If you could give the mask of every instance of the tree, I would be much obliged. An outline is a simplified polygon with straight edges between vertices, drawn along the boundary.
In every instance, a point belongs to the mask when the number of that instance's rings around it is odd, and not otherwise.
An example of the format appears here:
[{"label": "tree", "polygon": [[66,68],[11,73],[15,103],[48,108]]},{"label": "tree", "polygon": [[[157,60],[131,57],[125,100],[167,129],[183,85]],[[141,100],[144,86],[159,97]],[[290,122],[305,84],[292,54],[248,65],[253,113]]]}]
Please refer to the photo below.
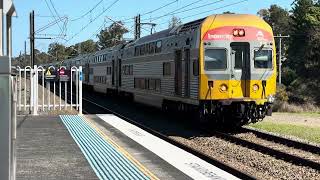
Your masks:
[{"label": "tree", "polygon": [[90,39],[91,40],[87,40],[68,47],[66,49],[68,55],[71,56],[76,56],[80,54],[85,54],[94,52],[98,50],[98,46],[94,41]]},{"label": "tree", "polygon": [[289,26],[290,20],[290,16],[288,11],[276,5],[271,5],[269,9],[261,9],[258,13],[259,16],[261,17],[273,28],[274,34],[288,34],[290,30],[290,24]]},{"label": "tree", "polygon": [[180,18],[175,16],[171,16],[173,17],[170,19],[168,27],[171,28],[179,26],[183,23],[182,22]]},{"label": "tree", "polygon": [[54,58],[50,56],[45,52],[42,52],[38,51],[40,52],[35,54],[35,58],[37,65],[46,63],[51,62],[52,62]]},{"label": "tree", "polygon": [[320,80],[319,79],[317,75],[320,68],[320,58],[319,60],[320,54],[320,32],[319,34],[320,28],[320,7],[318,6],[314,6],[310,8],[308,12],[305,16],[305,22],[308,28],[308,32],[307,32],[309,36],[307,44],[306,52],[306,56],[305,69],[306,70],[305,74],[307,78],[311,78],[316,80]]},{"label": "tree", "polygon": [[66,47],[64,45],[57,43],[51,43],[49,46],[48,50],[48,54],[52,56],[52,57],[56,57],[57,62],[58,61],[62,61],[68,58],[68,54],[66,52]]},{"label": "tree", "polygon": [[124,34],[128,32],[129,31],[125,28],[124,27],[122,22],[120,20],[119,22],[115,22],[105,29],[100,31],[100,32],[97,36],[99,40],[98,41],[97,43],[99,47],[99,49],[103,49],[115,46],[119,44],[124,42],[123,37]]},{"label": "tree", "polygon": [[290,38],[289,45],[288,54],[289,58],[287,62],[287,64],[291,69],[295,70],[298,75],[299,73],[299,76],[306,76],[307,53],[307,49],[309,44],[310,35],[310,24],[308,23],[306,18],[309,13],[311,8],[314,7],[313,1],[311,0],[295,0],[293,4],[293,6],[290,24],[291,28],[291,34],[292,38]]}]

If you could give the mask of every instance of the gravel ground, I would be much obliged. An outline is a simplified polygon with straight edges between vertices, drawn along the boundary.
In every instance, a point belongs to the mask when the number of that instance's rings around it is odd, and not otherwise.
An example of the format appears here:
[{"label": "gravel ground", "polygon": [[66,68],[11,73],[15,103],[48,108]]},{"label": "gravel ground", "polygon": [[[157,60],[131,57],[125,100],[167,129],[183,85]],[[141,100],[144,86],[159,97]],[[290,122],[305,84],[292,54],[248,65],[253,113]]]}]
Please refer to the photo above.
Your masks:
[{"label": "gravel ground", "polygon": [[308,159],[318,163],[320,163],[320,155],[315,154],[305,151],[298,149],[292,148],[294,147],[289,147],[285,145],[277,143],[260,138],[255,135],[256,134],[250,133],[239,133],[241,134],[237,134],[234,136],[254,143],[259,144],[264,146],[269,147],[273,149],[279,150],[286,153],[304,158],[304,159]]},{"label": "gravel ground", "polygon": [[226,141],[215,137],[196,137],[189,139],[178,137],[172,137],[172,138],[197,150],[202,152],[231,166],[256,177],[259,179],[309,179],[311,180],[320,179],[320,172],[310,168],[301,166],[297,166],[287,162],[273,158],[273,157],[232,143]]}]

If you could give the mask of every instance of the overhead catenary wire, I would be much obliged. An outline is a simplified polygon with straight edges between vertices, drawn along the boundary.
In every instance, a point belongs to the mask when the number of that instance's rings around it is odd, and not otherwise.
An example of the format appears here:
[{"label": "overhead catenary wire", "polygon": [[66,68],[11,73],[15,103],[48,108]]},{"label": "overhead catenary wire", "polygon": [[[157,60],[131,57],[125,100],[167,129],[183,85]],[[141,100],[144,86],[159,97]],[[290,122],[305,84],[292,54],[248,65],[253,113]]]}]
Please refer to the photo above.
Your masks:
[{"label": "overhead catenary wire", "polygon": [[[198,0],[193,2],[192,2],[188,4],[174,10],[164,15],[161,16],[166,16],[166,15],[174,13],[175,11],[179,11],[180,10],[188,7],[200,2],[204,0]],[[145,21],[150,21],[155,18],[148,18],[146,19],[142,19]]]},{"label": "overhead catenary wire", "polygon": [[[53,0],[49,0],[50,3],[54,10],[54,11],[61,22],[63,22],[60,15],[59,14],[54,5],[52,1]],[[66,22],[64,22],[61,34],[61,36],[65,33],[66,29]],[[59,26],[59,21],[58,24]]]},{"label": "overhead catenary wire", "polygon": [[79,20],[83,18],[89,14],[90,13],[101,4],[104,0],[100,0],[97,4],[94,5],[96,6],[94,6],[88,11],[79,17],[74,19],[69,20],[71,21],[73,21],[71,22]]},{"label": "overhead catenary wire", "polygon": [[[56,24],[58,24],[56,23],[60,20],[55,20],[51,22],[50,22],[46,25],[42,27],[35,31],[35,33],[38,33]],[[63,17],[61,18],[65,18],[67,17]]]},{"label": "overhead catenary wire", "polygon": [[[58,22],[58,20],[57,21],[56,17],[50,7],[48,2],[46,1],[48,0],[45,0],[46,5],[50,12],[56,22]],[[59,23],[56,24],[58,25],[61,32],[63,32],[62,28],[60,27]]]},{"label": "overhead catenary wire", "polygon": [[70,38],[68,40],[67,39],[65,43],[67,43],[71,40],[77,36],[92,23],[102,15],[113,6],[120,0],[115,0],[114,2],[105,9],[98,15],[92,20],[88,23],[82,28],[81,27],[80,31],[75,34]]},{"label": "overhead catenary wire", "polygon": [[[157,17],[145,19],[148,21],[151,21],[160,19],[167,16],[170,16],[181,13],[186,12],[197,9],[202,8],[202,7],[210,5],[219,3],[220,2],[225,1],[223,0],[219,0],[203,5],[192,8],[186,9],[187,10],[178,11],[180,10],[190,6],[193,3],[190,3],[190,4],[183,7],[177,9],[168,13]],[[195,1],[198,2],[202,0],[197,0],[199,1]]]},{"label": "overhead catenary wire", "polygon": [[93,37],[98,35],[98,34],[104,27],[107,23],[109,21],[104,20],[104,21],[100,27],[99,27],[97,31],[94,32],[96,33],[93,33],[90,37],[90,38],[94,38]]},{"label": "overhead catenary wire", "polygon": [[[199,15],[204,14],[217,10],[221,9],[235,5],[248,1],[249,0],[242,0],[240,1],[239,1],[232,3],[222,6],[221,6],[217,8],[212,9],[207,11],[205,11],[198,13],[190,15],[180,18],[181,20],[192,17]],[[166,23],[168,22],[164,22],[159,24],[157,25],[161,25]]]},{"label": "overhead catenary wire", "polygon": [[[141,15],[139,16],[143,16],[146,15],[151,14],[157,11],[173,4],[177,2],[178,2],[178,0],[174,0],[174,1],[168,3],[157,8],[147,12],[139,14]],[[128,18],[126,19],[120,20],[124,22],[130,20],[134,18]]]}]

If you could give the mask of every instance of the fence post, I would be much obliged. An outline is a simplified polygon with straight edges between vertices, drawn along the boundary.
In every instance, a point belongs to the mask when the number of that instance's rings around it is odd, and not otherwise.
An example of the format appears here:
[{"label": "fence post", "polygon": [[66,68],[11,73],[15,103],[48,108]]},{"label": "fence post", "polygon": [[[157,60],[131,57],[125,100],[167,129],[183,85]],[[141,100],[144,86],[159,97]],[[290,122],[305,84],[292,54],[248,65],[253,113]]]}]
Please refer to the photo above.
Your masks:
[{"label": "fence post", "polygon": [[12,165],[11,163],[12,173],[12,179],[15,180],[16,178],[16,135],[17,117],[17,81],[17,77],[15,76],[13,76],[11,80],[12,84],[12,104],[11,111],[12,123],[11,127],[12,145],[12,154],[11,159]]},{"label": "fence post", "polygon": [[79,114],[82,115],[82,78],[83,80],[82,73],[82,66],[79,66],[79,74],[78,78],[79,76],[78,82],[79,80]]},{"label": "fence post", "polygon": [[38,80],[37,82],[38,72],[37,65],[34,65],[33,71],[31,77],[33,93],[31,93],[32,95],[31,99],[32,97],[33,101],[32,99],[33,105],[33,113],[31,114],[35,115],[38,115],[38,92],[37,94],[38,90]]}]

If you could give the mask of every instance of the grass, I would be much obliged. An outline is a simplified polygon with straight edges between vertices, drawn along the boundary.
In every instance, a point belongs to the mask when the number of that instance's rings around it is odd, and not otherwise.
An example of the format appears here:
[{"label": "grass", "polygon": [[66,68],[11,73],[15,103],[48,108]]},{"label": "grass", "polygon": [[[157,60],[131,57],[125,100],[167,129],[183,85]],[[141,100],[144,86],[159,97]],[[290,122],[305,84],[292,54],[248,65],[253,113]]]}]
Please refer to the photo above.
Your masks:
[{"label": "grass", "polygon": [[318,143],[320,144],[320,127],[311,127],[299,125],[284,124],[268,122],[260,122],[258,123],[249,125],[254,128],[260,129],[271,132],[281,134],[298,137],[298,138],[307,140],[311,142]]}]

